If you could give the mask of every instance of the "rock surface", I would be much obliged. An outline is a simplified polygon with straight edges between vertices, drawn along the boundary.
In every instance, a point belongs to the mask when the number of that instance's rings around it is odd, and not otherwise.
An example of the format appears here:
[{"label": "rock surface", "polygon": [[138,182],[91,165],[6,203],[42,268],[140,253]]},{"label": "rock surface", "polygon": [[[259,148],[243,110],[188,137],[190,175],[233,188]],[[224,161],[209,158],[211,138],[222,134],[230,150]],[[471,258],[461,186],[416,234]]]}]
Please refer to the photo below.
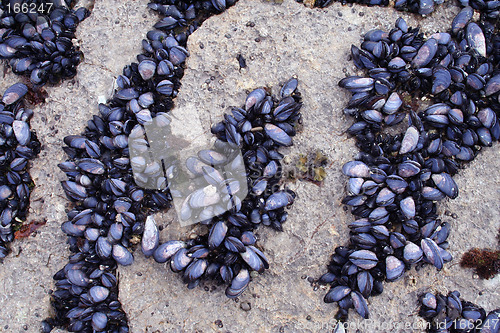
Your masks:
[{"label": "rock surface", "polygon": [[[341,112],[348,99],[347,93],[336,85],[340,79],[357,71],[349,60],[350,44],[358,44],[363,33],[373,28],[391,29],[397,17],[403,16],[411,26],[419,25],[427,35],[446,28],[459,9],[447,2],[426,18],[397,12],[390,8],[333,5],[325,10],[310,9],[292,0],[286,0],[279,4],[258,0],[243,0],[226,12],[208,20],[190,37],[188,66],[177,101],[180,110],[187,108],[196,110],[206,133],[230,106],[242,106],[247,91],[261,86],[276,87],[292,76],[299,78],[299,89],[303,96],[303,129],[294,139],[295,146],[285,150],[291,169],[298,155],[320,150],[330,159],[323,187],[300,181],[287,183],[298,195],[281,234],[267,229],[258,229],[260,244],[270,259],[271,268],[261,275],[255,276],[247,291],[236,301],[225,298],[224,288],[207,284],[192,290],[187,289],[178,275],[135,250],[135,264],[119,269],[120,298],[129,317],[132,332],[331,332],[335,324],[336,306],[323,303],[325,289],[314,291],[309,281],[321,275],[335,247],[347,243],[347,224],[354,217],[344,210],[340,202],[345,193],[346,178],[340,172],[341,165],[353,158],[357,151],[353,141],[344,132],[351,122]],[[59,182],[66,177],[56,166],[65,159],[61,148],[63,136],[81,132],[92,115],[97,113],[97,103],[112,94],[114,79],[140,51],[140,42],[157,18],[146,7],[147,1],[98,0],[91,16],[79,26],[77,36],[85,57],[75,78],[57,87],[47,87],[47,103],[35,107],[32,125],[44,147],[31,172],[36,186],[32,196],[28,221],[46,219],[47,223],[31,237],[12,243],[13,252],[4,261],[0,270],[0,332],[39,332],[40,321],[50,314],[49,293],[54,287],[52,275],[65,265],[69,252],[60,226],[69,207]],[[495,247],[497,231],[500,225],[500,174],[498,170],[500,145],[494,144],[455,177],[461,193],[456,200],[444,200],[438,207],[441,218],[451,223],[450,250],[455,259],[440,272],[431,267],[409,272],[398,282],[385,284],[385,293],[369,300],[372,321],[360,332],[422,332],[421,328],[410,329],[404,325],[424,325],[417,313],[417,295],[426,291],[446,293],[451,290],[460,289],[463,298],[491,310],[500,307],[500,277],[484,281],[458,265],[461,255],[471,247]],[[180,227],[173,211],[156,215],[156,222],[163,227],[161,240],[188,237],[201,226]],[[0,83],[0,91],[20,80],[7,69]],[[236,57],[240,54],[245,58],[247,67],[241,70]],[[352,312],[352,324],[360,318]]]}]

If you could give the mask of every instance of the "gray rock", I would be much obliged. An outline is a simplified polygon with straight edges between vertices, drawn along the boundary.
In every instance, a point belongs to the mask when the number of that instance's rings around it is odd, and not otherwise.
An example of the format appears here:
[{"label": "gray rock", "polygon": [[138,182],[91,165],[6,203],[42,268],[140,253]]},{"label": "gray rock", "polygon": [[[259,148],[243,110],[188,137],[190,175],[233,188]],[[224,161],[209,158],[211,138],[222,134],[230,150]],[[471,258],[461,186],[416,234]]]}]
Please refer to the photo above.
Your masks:
[{"label": "gray rock", "polygon": [[[244,104],[245,91],[261,86],[275,87],[293,75],[299,78],[299,89],[303,96],[303,129],[294,139],[294,146],[283,150],[291,158],[320,148],[333,162],[327,169],[328,175],[322,188],[304,181],[288,184],[298,195],[282,233],[259,228],[260,243],[272,265],[264,274],[256,276],[238,302],[252,304],[251,312],[242,311],[238,303],[226,298],[222,287],[188,290],[177,274],[136,252],[134,265],[120,268],[120,299],[130,319],[131,332],[170,332],[219,331],[216,320],[222,321],[226,332],[327,332],[335,327],[336,306],[323,303],[324,288],[315,291],[303,276],[320,277],[335,246],[346,244],[348,237],[347,223],[354,218],[343,210],[340,202],[345,193],[346,177],[341,174],[341,166],[357,153],[354,143],[344,132],[351,122],[341,113],[349,95],[336,84],[342,77],[356,73],[354,65],[348,61],[350,44],[358,44],[363,33],[373,28],[392,29],[397,16],[403,16],[411,26],[421,25],[428,34],[447,28],[458,9],[449,1],[425,19],[384,8],[334,5],[324,10],[310,9],[292,0],[286,0],[281,4],[243,0],[228,11],[207,21],[189,40],[190,57],[177,102],[180,108],[191,107],[198,111],[205,130],[220,119],[229,106]],[[111,96],[113,80],[140,51],[140,41],[158,18],[146,8],[147,0],[130,2],[98,0],[91,16],[78,27],[77,36],[85,57],[75,78],[57,87],[48,87],[47,103],[36,107],[32,125],[44,147],[38,159],[33,163],[32,174],[35,184],[28,220],[48,220],[35,236],[12,243],[13,253],[6,258],[0,270],[0,331],[21,332],[26,324],[29,332],[38,332],[39,322],[50,314],[49,291],[55,289],[52,277],[68,260],[66,237],[60,229],[68,203],[59,183],[66,176],[56,167],[65,157],[61,148],[63,136],[81,132],[92,115],[97,113],[97,100]],[[485,281],[474,278],[472,272],[457,265],[462,254],[471,247],[493,247],[497,244],[496,233],[500,225],[498,160],[500,146],[496,144],[485,151],[455,178],[461,193],[456,200],[443,200],[438,207],[443,219],[451,223],[450,250],[455,259],[439,273],[431,267],[409,272],[400,281],[385,284],[385,292],[380,296],[368,299],[372,321],[387,325],[397,323],[424,324],[416,313],[417,295],[425,291],[460,290],[462,297],[490,310],[500,306],[500,277]],[[192,226],[181,228],[173,211],[155,215],[158,225],[164,225],[160,240],[188,237],[203,226]],[[0,91],[20,80],[9,71],[0,83]],[[245,57],[247,67],[240,70],[237,54]],[[443,215],[446,210],[459,214],[457,220]],[[360,318],[352,313],[353,322]]]}]

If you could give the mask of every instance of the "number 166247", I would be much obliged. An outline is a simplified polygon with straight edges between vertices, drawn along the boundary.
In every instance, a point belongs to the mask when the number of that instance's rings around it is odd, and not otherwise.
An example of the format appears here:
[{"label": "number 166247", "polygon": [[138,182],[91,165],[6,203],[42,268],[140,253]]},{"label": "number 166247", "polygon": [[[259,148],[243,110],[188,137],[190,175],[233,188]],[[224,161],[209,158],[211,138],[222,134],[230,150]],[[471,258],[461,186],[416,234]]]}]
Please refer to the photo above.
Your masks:
[{"label": "number 166247", "polygon": [[35,14],[33,13],[40,14],[48,14],[50,11],[53,5],[53,3],[39,3],[41,4],[33,3],[15,3],[13,4],[9,3],[5,6],[7,7],[7,12],[16,14],[20,13],[29,14],[27,13]]}]

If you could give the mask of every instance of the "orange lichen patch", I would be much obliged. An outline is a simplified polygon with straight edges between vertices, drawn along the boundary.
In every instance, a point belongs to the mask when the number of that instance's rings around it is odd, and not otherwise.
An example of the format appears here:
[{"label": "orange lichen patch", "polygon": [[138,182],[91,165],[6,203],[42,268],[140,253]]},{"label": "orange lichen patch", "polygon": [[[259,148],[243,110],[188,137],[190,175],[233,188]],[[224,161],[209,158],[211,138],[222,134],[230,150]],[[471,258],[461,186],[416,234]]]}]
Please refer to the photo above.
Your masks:
[{"label": "orange lichen patch", "polygon": [[476,273],[483,279],[488,279],[494,276],[500,272],[500,251],[496,251],[487,249],[481,249],[473,248],[464,254],[461,261],[460,266],[468,268],[474,268]]},{"label": "orange lichen patch", "polygon": [[19,230],[15,232],[15,239],[19,239],[28,237],[30,235],[37,230],[37,229],[46,224],[46,221],[32,221],[31,223],[22,225]]}]

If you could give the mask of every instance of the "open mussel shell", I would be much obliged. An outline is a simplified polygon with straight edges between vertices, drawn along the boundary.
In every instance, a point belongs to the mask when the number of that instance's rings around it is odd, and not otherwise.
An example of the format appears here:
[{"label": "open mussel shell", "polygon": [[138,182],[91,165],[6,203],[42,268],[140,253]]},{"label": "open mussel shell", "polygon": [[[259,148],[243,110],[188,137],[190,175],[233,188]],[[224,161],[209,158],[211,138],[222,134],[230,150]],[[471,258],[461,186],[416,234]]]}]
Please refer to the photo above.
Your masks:
[{"label": "open mussel shell", "polygon": [[434,174],[431,176],[434,183],[440,191],[441,191],[449,197],[453,199],[457,197],[459,192],[458,187],[456,183],[450,175],[444,172],[439,174]]},{"label": "open mussel shell", "polygon": [[347,163],[342,167],[342,171],[345,175],[350,177],[367,178],[370,176],[370,168],[364,163],[360,161],[352,161]]},{"label": "open mussel shell", "polygon": [[144,255],[148,257],[152,255],[159,246],[159,232],[153,217],[148,216],[145,223],[144,230],[141,243],[141,248]]},{"label": "open mussel shell", "polygon": [[405,270],[405,266],[403,262],[394,256],[388,256],[385,261],[386,267],[386,276],[388,281],[395,281],[401,278],[402,277]]},{"label": "open mussel shell", "polygon": [[239,253],[246,252],[246,249],[244,244],[237,238],[233,236],[229,236],[225,238],[224,243],[225,248],[230,251],[235,253]]},{"label": "open mussel shell", "polygon": [[266,97],[266,93],[264,89],[259,88],[252,91],[247,97],[245,103],[245,108],[248,112],[253,106],[253,108],[257,108],[264,99]]},{"label": "open mussel shell", "polygon": [[109,290],[106,288],[102,286],[95,286],[91,288],[90,289],[88,295],[92,303],[98,303],[102,302],[107,298],[109,294]]},{"label": "open mussel shell", "polygon": [[188,256],[187,249],[185,248],[181,248],[174,254],[170,262],[170,266],[173,272],[179,272],[185,269],[193,260],[192,256]]},{"label": "open mussel shell", "polygon": [[423,238],[421,242],[421,248],[425,257],[426,260],[433,265],[440,271],[443,267],[443,260],[441,252],[441,250],[437,244],[431,239],[427,238]]},{"label": "open mussel shell", "polygon": [[292,195],[286,191],[278,191],[280,192],[273,193],[266,201],[265,205],[265,209],[268,211],[276,210],[287,206],[291,204],[292,204],[294,199]]},{"label": "open mussel shell", "polygon": [[403,138],[400,151],[399,150],[399,154],[404,154],[414,151],[417,146],[419,139],[419,133],[416,127],[412,126],[410,126],[407,130]]},{"label": "open mussel shell", "polygon": [[357,285],[360,292],[363,296],[363,297],[367,299],[371,294],[373,289],[374,281],[373,277],[371,273],[367,271],[362,271],[357,274]]},{"label": "open mussel shell", "polygon": [[162,263],[166,262],[181,249],[187,247],[186,243],[182,241],[172,240],[158,246],[154,252],[153,257],[157,262]]},{"label": "open mussel shell", "polygon": [[407,242],[407,243],[404,248],[404,250],[403,257],[406,263],[413,264],[419,262],[423,257],[423,252],[419,246],[411,242]]},{"label": "open mussel shell", "polygon": [[204,273],[208,266],[207,260],[203,259],[195,259],[185,270],[184,275],[184,279],[187,281],[192,282],[200,278]]},{"label": "open mussel shell", "polygon": [[478,52],[481,56],[486,57],[486,42],[485,37],[481,28],[474,22],[471,22],[467,25],[465,34],[467,42],[470,47]]},{"label": "open mussel shell", "polygon": [[17,83],[13,85],[6,89],[2,98],[2,102],[6,105],[10,105],[15,103],[24,97],[28,91],[28,90],[27,86],[21,83]]},{"label": "open mussel shell", "polygon": [[25,146],[30,142],[31,138],[31,134],[29,126],[26,122],[18,120],[15,120],[12,125],[12,127],[15,136],[20,145]]},{"label": "open mussel shell", "polygon": [[347,296],[351,293],[351,289],[349,287],[345,286],[337,286],[330,289],[330,290],[325,296],[324,301],[327,303],[337,302]]},{"label": "open mussel shell", "polygon": [[221,221],[219,221],[213,225],[210,231],[208,238],[208,243],[210,248],[213,249],[219,247],[223,241],[226,235],[228,228],[225,222]]},{"label": "open mussel shell", "polygon": [[247,245],[254,245],[257,239],[254,233],[250,231],[244,231],[241,236],[240,238],[243,244]]},{"label": "open mussel shell", "polygon": [[247,247],[246,247],[244,252],[240,253],[241,258],[246,262],[251,269],[260,273],[264,272],[264,264],[260,258],[251,248]]},{"label": "open mussel shell", "polygon": [[219,152],[214,150],[206,149],[207,150],[202,150],[198,152],[198,156],[201,161],[208,165],[215,166],[223,165],[223,164],[227,163],[228,159],[227,156]]},{"label": "open mussel shell", "polygon": [[273,124],[268,123],[264,126],[265,132],[271,140],[272,140],[277,144],[283,146],[291,146],[292,144],[292,138],[281,128]]},{"label": "open mussel shell", "polygon": [[368,305],[366,300],[360,292],[356,291],[351,291],[350,295],[352,300],[353,306],[356,311],[362,318],[367,319],[369,318],[369,314]]},{"label": "open mussel shell", "polygon": [[289,96],[293,94],[293,93],[297,88],[298,84],[298,80],[294,78],[292,78],[286,82],[282,87],[280,91],[280,94],[281,98],[284,98]]},{"label": "open mussel shell", "polygon": [[105,166],[102,162],[97,159],[89,158],[85,158],[78,160],[77,164],[78,168],[79,168],[83,171],[91,174],[98,175],[105,174],[103,173],[107,170]]},{"label": "open mussel shell", "polygon": [[189,198],[189,205],[193,208],[202,208],[217,204],[222,199],[216,187],[210,185],[200,189],[199,189],[192,193]]},{"label": "open mussel shell", "polygon": [[435,296],[431,293],[426,293],[422,296],[421,300],[422,304],[429,308],[434,309],[436,309],[437,305],[437,301]]},{"label": "open mussel shell", "polygon": [[368,270],[376,266],[378,262],[378,258],[377,258],[376,254],[371,251],[367,250],[359,250],[354,252],[349,255],[349,260],[354,264],[360,268],[367,270]]},{"label": "open mussel shell", "polygon": [[132,264],[134,260],[132,253],[129,252],[126,248],[119,244],[114,244],[112,250],[112,255],[116,262],[124,266],[127,266]]},{"label": "open mussel shell", "polygon": [[92,316],[91,322],[92,328],[96,331],[101,331],[105,329],[107,325],[108,321],[108,318],[106,314],[101,312],[95,312]]},{"label": "open mussel shell", "polygon": [[144,80],[148,80],[152,78],[155,74],[156,70],[156,63],[151,60],[148,59],[141,61],[138,66],[138,71],[141,76]]},{"label": "open mussel shell", "polygon": [[229,298],[235,298],[241,295],[246,289],[247,288],[250,281],[250,275],[247,269],[241,269],[239,273],[233,278],[230,286],[226,288],[226,296]]}]

